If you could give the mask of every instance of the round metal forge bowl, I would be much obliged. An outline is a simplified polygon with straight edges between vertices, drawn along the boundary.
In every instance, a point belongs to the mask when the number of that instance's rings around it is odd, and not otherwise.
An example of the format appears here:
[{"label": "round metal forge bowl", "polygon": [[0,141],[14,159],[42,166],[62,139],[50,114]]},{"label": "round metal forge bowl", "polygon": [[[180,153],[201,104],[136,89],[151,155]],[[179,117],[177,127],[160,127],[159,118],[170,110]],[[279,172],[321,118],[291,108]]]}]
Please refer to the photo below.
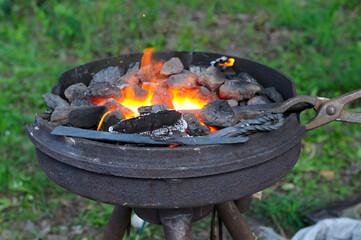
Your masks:
[{"label": "round metal forge bowl", "polygon": [[[292,169],[299,157],[301,146],[301,142],[306,130],[299,122],[299,115],[292,114],[287,117],[285,125],[280,129],[270,132],[253,134],[246,143],[226,145],[159,147],[128,145],[119,145],[83,139],[50,135],[52,128],[48,123],[37,117],[34,123],[27,126],[27,132],[30,139],[35,144],[38,161],[42,169],[53,181],[73,193],[102,202],[118,205],[141,208],[184,208],[210,205],[240,198],[264,189],[277,182]],[[110,66],[120,66],[126,69],[131,62],[140,61],[142,54],[130,54],[98,60],[71,69],[60,75],[59,84],[54,87],[52,92],[64,97],[64,90],[69,86],[75,83],[82,82],[88,85],[93,75],[99,71]],[[234,71],[245,71],[254,77],[265,87],[274,87],[287,99],[296,95],[295,84],[292,79],[280,72],[265,65],[252,61],[236,57]],[[198,52],[156,52],[152,58],[168,60],[172,57],[179,57],[186,67],[193,63],[211,60],[223,56],[219,54]]]}]

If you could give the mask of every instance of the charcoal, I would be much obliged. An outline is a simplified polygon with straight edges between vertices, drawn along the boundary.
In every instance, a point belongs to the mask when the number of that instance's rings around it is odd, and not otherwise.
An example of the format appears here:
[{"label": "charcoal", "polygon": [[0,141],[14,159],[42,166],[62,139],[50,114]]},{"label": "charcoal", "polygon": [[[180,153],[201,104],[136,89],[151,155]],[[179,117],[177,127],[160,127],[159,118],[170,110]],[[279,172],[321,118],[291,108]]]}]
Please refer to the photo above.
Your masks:
[{"label": "charcoal", "polygon": [[200,98],[208,102],[210,102],[216,100],[220,100],[215,92],[211,92],[208,88],[201,86],[199,88],[198,86],[196,93],[195,92],[195,97]]},{"label": "charcoal", "polygon": [[64,107],[62,108],[56,108],[54,112],[52,114],[50,120],[51,120],[51,124],[54,126],[64,125],[68,125],[69,123],[69,115],[71,111],[77,108],[78,107]]},{"label": "charcoal", "polygon": [[180,73],[184,68],[183,64],[182,63],[179,58],[175,57],[172,58],[166,62],[164,64],[162,68],[160,73],[164,75],[168,75]]},{"label": "charcoal", "polygon": [[260,95],[262,96],[256,96],[248,100],[247,105],[256,105],[263,104],[272,103],[266,96]]},{"label": "charcoal", "polygon": [[161,111],[168,110],[168,107],[166,105],[162,104],[155,104],[157,105],[145,106],[139,107],[138,110],[139,114],[155,113]]},{"label": "charcoal", "polygon": [[132,85],[135,85],[140,83],[140,81],[138,77],[136,72],[132,73],[130,73],[123,76],[120,80],[120,83],[119,81],[115,84],[118,85],[122,85],[122,82],[124,85],[124,83]]},{"label": "charcoal", "polygon": [[71,102],[75,101],[73,100],[83,99],[88,89],[86,85],[83,83],[78,83],[70,86],[64,91],[65,97]]},{"label": "charcoal", "polygon": [[182,89],[188,89],[197,87],[197,77],[195,74],[188,71],[186,72],[174,75],[171,75],[165,82],[165,83],[169,88]]},{"label": "charcoal", "polygon": [[190,66],[189,67],[189,71],[194,73],[199,76],[200,75],[204,72],[206,71],[207,67],[203,66],[200,66],[192,65]]},{"label": "charcoal", "polygon": [[238,101],[237,101],[233,99],[230,99],[226,101],[228,102],[228,103],[231,107],[238,106]]},{"label": "charcoal", "polygon": [[51,93],[47,93],[43,95],[43,97],[47,105],[51,110],[55,110],[56,108],[60,108],[69,107],[69,103],[63,99],[59,96]]},{"label": "charcoal", "polygon": [[37,113],[36,116],[42,118],[42,119],[50,121],[52,113],[52,112],[53,111],[49,110],[47,111],[46,111],[42,113]]},{"label": "charcoal", "polygon": [[151,100],[151,104],[163,104],[167,106],[168,108],[173,109],[174,107],[172,103],[172,102],[174,95],[171,91],[166,88],[162,87],[163,86],[159,86],[155,88],[154,93]]},{"label": "charcoal", "polygon": [[127,74],[133,73],[137,72],[140,68],[140,62],[137,62],[129,64],[129,67],[126,73]]},{"label": "charcoal", "polygon": [[263,113],[261,111],[253,110],[241,110],[243,111],[239,111],[235,113],[235,117],[237,122],[239,122],[241,120],[246,120],[258,118],[257,117],[261,114]]},{"label": "charcoal", "polygon": [[116,124],[122,120],[126,118],[125,117],[121,111],[120,110],[120,109],[115,110],[117,111],[113,111],[106,115],[106,117],[104,119],[101,127],[100,130],[107,131],[110,129],[108,128]]},{"label": "charcoal", "polygon": [[242,72],[237,75],[236,79],[240,80],[242,82],[250,83],[260,86],[262,89],[262,87],[257,81],[257,80],[247,73],[246,72]]},{"label": "charcoal", "polygon": [[113,97],[117,98],[117,99],[121,97],[121,94],[118,88],[114,86],[108,82],[96,82],[98,83],[94,83],[88,87],[90,95],[93,96],[101,98],[106,98]]},{"label": "charcoal", "polygon": [[141,67],[137,73],[136,74],[142,83],[147,82],[159,82],[164,80],[165,78],[166,80],[166,76],[160,74],[161,67],[163,63],[159,62],[155,65],[151,64]]},{"label": "charcoal", "polygon": [[197,83],[208,88],[209,90],[213,92],[214,91],[224,83],[226,79],[223,73],[217,68],[213,66],[209,66],[205,71],[204,69],[198,77],[197,82]]},{"label": "charcoal", "polygon": [[203,136],[207,135],[207,133],[204,129],[203,126],[198,119],[194,113],[190,112],[184,112],[183,114],[183,118],[187,123],[187,133],[192,136]]},{"label": "charcoal", "polygon": [[257,85],[250,83],[242,82],[238,80],[228,80],[220,87],[219,91],[220,97],[223,99],[234,99],[238,101],[241,101],[245,99],[249,99],[251,98],[262,89]]},{"label": "charcoal", "polygon": [[130,109],[121,104],[112,98],[110,98],[98,104],[98,106],[105,106],[111,111],[115,111],[116,109],[120,109],[120,110],[123,114],[127,116],[136,114]]},{"label": "charcoal", "polygon": [[223,100],[216,100],[207,104],[202,108],[198,114],[198,117],[200,121],[207,125],[222,128],[232,126],[236,123],[235,116],[235,114],[232,108],[228,103],[227,101]]},{"label": "charcoal", "polygon": [[73,101],[72,100],[71,105],[72,107],[83,106],[93,106],[92,102],[89,101],[85,99],[77,99]]},{"label": "charcoal", "polygon": [[233,79],[237,76],[236,75],[235,71],[231,68],[228,68],[224,71],[223,72],[227,79]]},{"label": "charcoal", "polygon": [[274,87],[269,87],[271,88],[267,88],[261,89],[260,94],[263,95],[267,96],[269,99],[276,103],[283,102],[284,100],[282,96]]},{"label": "charcoal", "polygon": [[107,107],[103,106],[90,106],[88,107],[78,107],[70,111],[69,116],[69,122],[72,126],[80,128],[92,128],[96,127],[104,114],[108,111]]},{"label": "charcoal", "polygon": [[109,67],[100,71],[94,75],[90,85],[94,83],[101,82],[107,82],[111,84],[113,84],[119,80],[124,74],[125,70],[123,68],[119,67],[112,66],[110,67]]},{"label": "charcoal", "polygon": [[161,111],[154,113],[145,114],[140,116],[127,119],[121,121],[112,127],[112,130],[122,133],[133,133],[150,132],[165,126],[170,126],[178,122],[181,117],[181,113],[174,110],[164,110],[166,111]]}]

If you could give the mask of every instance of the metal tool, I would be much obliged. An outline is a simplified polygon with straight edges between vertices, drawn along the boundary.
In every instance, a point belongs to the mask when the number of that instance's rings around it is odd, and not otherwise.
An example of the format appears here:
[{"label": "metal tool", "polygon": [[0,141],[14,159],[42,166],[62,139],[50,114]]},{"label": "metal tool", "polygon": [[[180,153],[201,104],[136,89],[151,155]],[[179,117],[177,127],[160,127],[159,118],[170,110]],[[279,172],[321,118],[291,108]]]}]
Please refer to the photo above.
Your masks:
[{"label": "metal tool", "polygon": [[301,96],[297,96],[289,99],[277,107],[267,110],[268,111],[274,113],[283,113],[288,111],[296,106],[303,104],[304,109],[308,108],[307,104],[308,105],[313,107],[316,112],[316,116],[307,123],[305,125],[306,130],[310,130],[324,125],[333,121],[339,121],[357,123],[361,123],[361,114],[350,112],[343,109],[346,105],[356,100],[361,99],[361,89],[359,89],[348,93],[347,93],[332,99],[321,97]]}]

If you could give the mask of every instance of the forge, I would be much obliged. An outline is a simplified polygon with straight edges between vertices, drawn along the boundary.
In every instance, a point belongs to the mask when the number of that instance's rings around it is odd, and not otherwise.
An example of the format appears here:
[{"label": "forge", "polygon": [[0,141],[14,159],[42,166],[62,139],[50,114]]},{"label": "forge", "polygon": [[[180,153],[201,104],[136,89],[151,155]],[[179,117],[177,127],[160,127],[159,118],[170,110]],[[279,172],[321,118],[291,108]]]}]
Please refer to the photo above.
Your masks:
[{"label": "forge", "polygon": [[[306,108],[327,106],[328,102],[317,104],[318,99],[310,97],[297,96],[294,80],[277,70],[257,62],[236,57],[204,52],[154,52],[152,58],[144,54],[131,54],[103,59],[81,65],[62,73],[47,102],[53,112],[37,115],[34,123],[27,126],[28,136],[35,146],[39,164],[45,173],[60,186],[77,195],[116,206],[105,230],[103,239],[113,240],[121,239],[129,225],[130,214],[132,209],[144,220],[163,226],[166,239],[191,239],[192,222],[207,216],[214,208],[234,239],[254,239],[241,216],[251,195],[276,183],[291,170],[299,158],[302,139],[309,127],[299,124],[299,113]],[[183,120],[188,124],[160,135],[157,130],[173,126]],[[206,110],[218,115],[222,122],[208,121],[209,116],[199,114]],[[350,100],[361,98],[361,89],[346,96]],[[115,119],[114,124],[102,125],[111,113]],[[67,110],[54,119],[54,115],[59,109]],[[78,118],[91,112],[95,118]],[[209,110],[207,105],[217,104],[216,110]],[[206,78],[203,71],[215,72]],[[268,101],[260,99],[250,100],[267,96]],[[322,125],[336,118],[315,125]],[[229,115],[234,116],[230,124]],[[114,72],[120,76],[114,78]]]}]

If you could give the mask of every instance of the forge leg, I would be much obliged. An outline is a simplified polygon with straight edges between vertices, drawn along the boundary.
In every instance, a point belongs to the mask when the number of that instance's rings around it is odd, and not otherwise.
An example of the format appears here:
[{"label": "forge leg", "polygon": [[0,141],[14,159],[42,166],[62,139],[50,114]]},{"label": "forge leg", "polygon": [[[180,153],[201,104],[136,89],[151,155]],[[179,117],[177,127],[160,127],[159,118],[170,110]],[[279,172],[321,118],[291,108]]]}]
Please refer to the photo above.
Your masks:
[{"label": "forge leg", "polygon": [[102,240],[122,240],[124,235],[126,231],[130,226],[131,208],[124,207],[120,206],[115,206],[115,207],[107,223],[105,230],[103,234]]},{"label": "forge leg", "polygon": [[160,219],[163,227],[164,235],[166,240],[191,240],[192,231],[191,233],[193,214],[193,209],[186,209],[172,210],[166,209],[168,210],[160,210],[159,213]]},{"label": "forge leg", "polygon": [[254,240],[255,238],[242,217],[240,212],[236,205],[233,201],[229,201],[221,204],[216,205],[216,209],[222,221],[228,230],[230,234],[234,240]]}]

